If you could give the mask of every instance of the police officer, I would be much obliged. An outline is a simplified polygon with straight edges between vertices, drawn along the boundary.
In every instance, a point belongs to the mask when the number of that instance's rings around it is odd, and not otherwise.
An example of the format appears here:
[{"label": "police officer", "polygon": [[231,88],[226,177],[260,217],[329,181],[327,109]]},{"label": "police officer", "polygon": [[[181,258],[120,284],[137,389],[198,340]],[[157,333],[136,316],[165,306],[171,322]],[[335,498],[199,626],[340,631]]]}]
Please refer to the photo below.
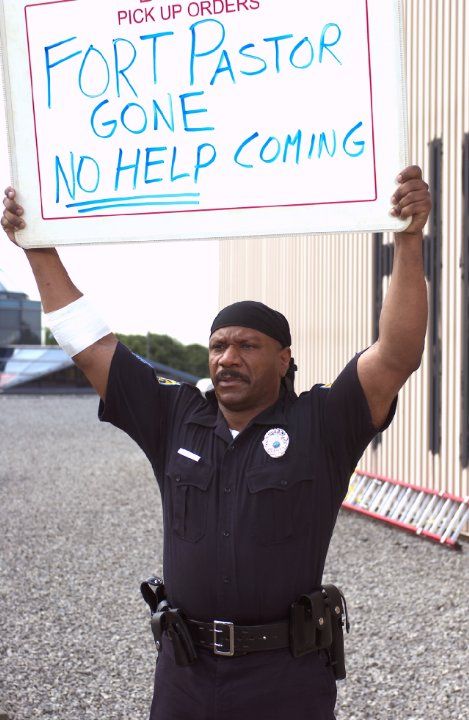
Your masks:
[{"label": "police officer", "polygon": [[[26,251],[40,291],[49,326],[101,397],[99,417],[123,429],[139,444],[153,466],[162,497],[164,522],[164,565],[166,597],[176,620],[180,617],[192,648],[181,660],[181,634],[162,624],[151,720],[284,720],[333,720],[336,696],[335,677],[329,651],[310,647],[303,653],[296,652],[288,612],[298,598],[319,591],[326,554],[339,508],[346,493],[349,478],[371,438],[391,422],[399,389],[420,363],[426,327],[427,303],[422,257],[422,231],[431,208],[428,188],[416,166],[402,171],[392,203],[395,216],[413,218],[407,230],[395,236],[395,258],[391,284],[381,313],[379,341],[350,361],[331,386],[317,385],[298,397],[293,390],[294,369],[289,326],[284,316],[261,303],[247,301],[233,304],[220,312],[210,327],[209,364],[214,390],[205,398],[192,386],[166,383],[116,339],[72,283],[53,248]],[[7,188],[2,224],[11,240],[24,221],[13,190]]]}]

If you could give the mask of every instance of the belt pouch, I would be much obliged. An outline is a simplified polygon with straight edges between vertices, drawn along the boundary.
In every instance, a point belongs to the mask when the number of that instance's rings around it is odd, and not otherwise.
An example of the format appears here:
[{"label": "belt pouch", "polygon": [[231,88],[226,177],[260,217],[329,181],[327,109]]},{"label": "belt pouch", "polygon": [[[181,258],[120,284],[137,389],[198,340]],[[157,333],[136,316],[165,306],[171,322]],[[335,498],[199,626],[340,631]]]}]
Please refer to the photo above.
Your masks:
[{"label": "belt pouch", "polygon": [[333,671],[337,680],[341,680],[346,678],[345,656],[344,651],[343,622],[342,617],[345,606],[346,628],[348,633],[349,627],[348,616],[346,611],[345,600],[341,592],[336,586],[330,585],[325,585],[323,589],[327,597],[326,602],[330,608],[331,616],[331,620],[332,640],[329,654]]},{"label": "belt pouch", "polygon": [[332,634],[330,610],[328,606],[324,601],[324,597],[321,590],[309,594],[300,596],[299,600],[291,605],[289,630],[290,634],[290,648],[294,657],[300,657],[313,651],[329,647],[332,642]]}]

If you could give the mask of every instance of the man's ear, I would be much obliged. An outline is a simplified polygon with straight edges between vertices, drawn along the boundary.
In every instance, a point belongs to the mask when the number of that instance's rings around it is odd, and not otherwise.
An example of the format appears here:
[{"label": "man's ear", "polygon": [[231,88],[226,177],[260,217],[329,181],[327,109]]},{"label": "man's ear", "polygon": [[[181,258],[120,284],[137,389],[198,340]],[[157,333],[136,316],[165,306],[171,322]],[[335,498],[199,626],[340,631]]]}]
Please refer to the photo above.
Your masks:
[{"label": "man's ear", "polygon": [[279,356],[281,364],[280,368],[281,370],[281,377],[285,377],[289,367],[291,356],[291,348],[289,347],[281,349]]}]

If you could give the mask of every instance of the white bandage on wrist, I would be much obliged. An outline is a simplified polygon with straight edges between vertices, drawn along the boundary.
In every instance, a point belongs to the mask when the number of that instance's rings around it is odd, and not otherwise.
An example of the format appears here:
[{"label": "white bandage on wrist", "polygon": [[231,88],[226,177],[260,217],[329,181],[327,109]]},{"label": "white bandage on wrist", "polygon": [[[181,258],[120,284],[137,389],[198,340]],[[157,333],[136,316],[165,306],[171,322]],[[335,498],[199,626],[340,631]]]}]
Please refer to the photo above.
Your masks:
[{"label": "white bandage on wrist", "polygon": [[62,308],[45,314],[45,323],[54,336],[57,342],[68,355],[72,357],[111,332],[111,330],[86,298],[83,296]]}]

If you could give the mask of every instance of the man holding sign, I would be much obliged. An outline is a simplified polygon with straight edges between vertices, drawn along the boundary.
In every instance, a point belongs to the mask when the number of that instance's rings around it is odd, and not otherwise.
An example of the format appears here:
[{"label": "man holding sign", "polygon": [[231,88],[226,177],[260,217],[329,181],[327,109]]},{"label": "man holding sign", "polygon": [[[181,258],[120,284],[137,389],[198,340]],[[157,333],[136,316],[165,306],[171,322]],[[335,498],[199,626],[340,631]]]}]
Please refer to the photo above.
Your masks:
[{"label": "man holding sign", "polygon": [[[344,676],[337,629],[342,618],[341,599],[335,599],[333,585],[321,590],[323,567],[337,514],[355,465],[373,436],[388,425],[393,415],[398,391],[421,362],[427,319],[427,300],[422,253],[422,232],[430,211],[430,195],[418,167],[402,170],[392,201],[394,216],[413,219],[406,231],[396,234],[393,275],[380,318],[380,335],[376,343],[350,361],[331,386],[318,385],[297,397],[293,390],[294,369],[289,326],[284,316],[260,303],[245,301],[221,310],[212,324],[209,351],[210,374],[215,389],[204,397],[192,386],[169,384],[155,377],[153,370],[119,343],[71,281],[54,249],[25,250],[37,281],[48,325],[101,397],[99,416],[124,430],[139,444],[151,462],[163,497],[165,590],[155,579],[143,589],[153,607],[152,627],[159,649],[151,720],[284,720],[333,720],[336,695],[335,678]],[[25,223],[13,189],[6,189],[2,225],[10,240]]]}]

